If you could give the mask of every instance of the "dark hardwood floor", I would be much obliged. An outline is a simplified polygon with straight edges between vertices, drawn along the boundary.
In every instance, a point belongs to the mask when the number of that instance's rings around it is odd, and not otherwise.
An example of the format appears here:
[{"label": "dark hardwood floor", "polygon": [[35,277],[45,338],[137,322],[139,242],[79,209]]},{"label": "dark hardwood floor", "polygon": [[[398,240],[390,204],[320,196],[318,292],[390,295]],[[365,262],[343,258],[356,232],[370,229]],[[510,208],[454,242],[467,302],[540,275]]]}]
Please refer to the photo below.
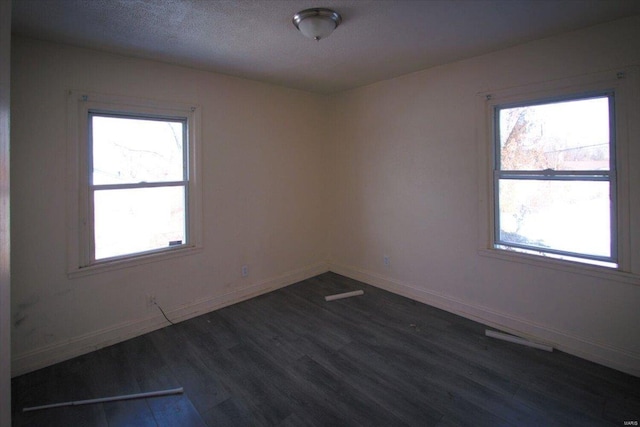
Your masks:
[{"label": "dark hardwood floor", "polygon": [[[14,379],[12,385],[14,426],[403,426],[623,426],[625,421],[640,421],[640,379],[557,351],[549,353],[485,337],[483,325],[329,272],[325,274],[276,291]],[[23,413],[22,407],[180,387],[185,387],[182,395],[52,409]],[[363,288],[365,295],[326,303],[323,296]]]}]

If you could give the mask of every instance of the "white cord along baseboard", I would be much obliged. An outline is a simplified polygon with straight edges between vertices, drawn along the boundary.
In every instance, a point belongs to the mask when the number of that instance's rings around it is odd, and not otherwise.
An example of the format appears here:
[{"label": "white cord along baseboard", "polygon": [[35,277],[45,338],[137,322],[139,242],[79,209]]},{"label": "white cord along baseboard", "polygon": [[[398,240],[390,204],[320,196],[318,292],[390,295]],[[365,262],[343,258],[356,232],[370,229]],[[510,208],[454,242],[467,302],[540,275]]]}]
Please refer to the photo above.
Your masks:
[{"label": "white cord along baseboard", "polygon": [[526,340],[526,339],[511,335],[503,333],[490,330],[485,330],[485,335],[494,338],[518,344],[546,351],[551,352],[553,351],[553,347],[546,345]]}]

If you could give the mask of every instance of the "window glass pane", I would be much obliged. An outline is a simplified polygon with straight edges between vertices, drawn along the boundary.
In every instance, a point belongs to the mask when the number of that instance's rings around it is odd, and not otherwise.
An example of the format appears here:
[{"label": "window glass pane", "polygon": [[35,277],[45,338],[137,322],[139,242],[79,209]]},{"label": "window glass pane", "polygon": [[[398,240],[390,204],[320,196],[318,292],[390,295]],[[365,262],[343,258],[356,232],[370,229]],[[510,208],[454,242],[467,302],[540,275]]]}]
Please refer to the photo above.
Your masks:
[{"label": "window glass pane", "polygon": [[608,182],[584,181],[565,181],[519,180],[502,179],[499,183],[499,235],[501,243],[512,243],[557,250],[582,254],[607,257],[611,257],[610,203]]},{"label": "window glass pane", "polygon": [[499,109],[500,155],[500,170],[609,170],[610,137],[609,118],[609,97],[604,97],[593,98],[503,109]]},{"label": "window glass pane", "polygon": [[182,181],[184,164],[183,159],[183,131],[184,123],[179,121],[158,120],[92,115],[92,147],[93,171],[92,176],[94,185],[151,182]]},{"label": "window glass pane", "polygon": [[95,260],[170,247],[169,246],[186,243],[185,218],[185,189],[181,186],[163,187],[133,189],[99,190],[94,192],[94,213]]}]

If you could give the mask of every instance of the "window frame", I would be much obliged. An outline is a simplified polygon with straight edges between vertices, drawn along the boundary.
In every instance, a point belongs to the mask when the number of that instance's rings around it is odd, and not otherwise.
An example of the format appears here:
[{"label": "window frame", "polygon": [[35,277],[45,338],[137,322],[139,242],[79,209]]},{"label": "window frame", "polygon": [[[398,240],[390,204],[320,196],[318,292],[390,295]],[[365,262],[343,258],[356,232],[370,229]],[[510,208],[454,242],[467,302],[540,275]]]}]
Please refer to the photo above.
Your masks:
[{"label": "window frame", "polygon": [[[200,108],[194,105],[97,94],[70,90],[68,94],[68,110],[67,185],[68,189],[67,240],[67,275],[73,277],[137,265],[190,254],[202,250],[200,165]],[[105,116],[180,121],[184,123],[183,136],[186,147],[183,151],[183,183],[185,190],[185,243],[171,246],[96,260],[95,256],[93,195],[95,190],[92,180],[91,168],[92,162],[92,143],[91,118],[95,116]],[[156,184],[139,184],[146,188],[152,187]],[[163,182],[161,186],[173,183]]]},{"label": "window frame", "polygon": [[[611,90],[602,90],[538,99],[533,99],[519,102],[497,103],[492,106],[493,110],[493,192],[494,213],[493,234],[493,245],[497,250],[501,246],[532,252],[537,252],[561,259],[573,258],[585,260],[584,263],[593,265],[591,261],[618,265],[618,254],[617,231],[618,227],[617,186],[616,139],[615,92]],[[582,182],[608,182],[610,199],[610,256],[606,257],[567,251],[551,248],[542,248],[532,245],[504,241],[500,237],[500,206],[499,187],[501,180],[567,181]],[[609,139],[609,170],[508,170],[502,169],[500,151],[500,111],[513,108],[546,105],[556,103],[585,100],[606,97],[608,101]]]},{"label": "window frame", "polygon": [[[623,70],[613,70],[481,92],[477,94],[477,112],[476,139],[478,143],[478,179],[479,201],[478,254],[482,256],[597,277],[628,283],[640,284],[640,165],[640,123],[640,106],[639,67],[628,67]],[[504,250],[496,247],[496,202],[494,181],[496,119],[495,106],[503,106],[545,103],[555,100],[576,99],[609,92],[614,94],[612,108],[615,114],[612,128],[615,138],[612,156],[615,162],[615,191],[611,196],[615,197],[616,209],[612,222],[618,226],[611,238],[616,241],[615,250],[618,264],[616,268],[521,252]]]}]

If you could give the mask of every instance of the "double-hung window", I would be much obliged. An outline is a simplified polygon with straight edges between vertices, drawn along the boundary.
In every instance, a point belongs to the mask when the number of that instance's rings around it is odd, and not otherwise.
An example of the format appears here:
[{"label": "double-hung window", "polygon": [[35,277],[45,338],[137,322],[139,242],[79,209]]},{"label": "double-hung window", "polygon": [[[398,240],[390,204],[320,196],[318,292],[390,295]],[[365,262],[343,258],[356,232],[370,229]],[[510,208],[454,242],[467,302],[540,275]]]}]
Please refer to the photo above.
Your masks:
[{"label": "double-hung window", "polygon": [[80,94],[71,91],[69,104],[71,108],[70,131],[72,135],[69,151],[69,160],[74,163],[70,183],[78,192],[70,197],[71,216],[72,220],[69,271],[94,270],[112,266],[118,266],[170,256],[196,248],[199,243],[199,192],[197,174],[197,107],[161,104],[156,102]]},{"label": "double-hung window", "polygon": [[612,266],[617,266],[615,131],[614,93],[606,91],[568,96],[557,99],[500,105],[494,106],[494,169],[493,190],[495,206],[494,242],[497,248]]},{"label": "double-hung window", "polygon": [[637,143],[640,134],[639,68],[630,67],[624,71],[597,73],[481,93],[479,99],[479,144],[480,235],[481,254],[535,265],[603,275],[635,281],[640,269],[640,152]]},{"label": "double-hung window", "polygon": [[88,195],[89,219],[92,231],[89,236],[91,263],[111,258],[159,250],[188,244],[188,198],[189,194],[187,119],[183,117],[167,117],[148,115],[104,112],[89,110]]}]

